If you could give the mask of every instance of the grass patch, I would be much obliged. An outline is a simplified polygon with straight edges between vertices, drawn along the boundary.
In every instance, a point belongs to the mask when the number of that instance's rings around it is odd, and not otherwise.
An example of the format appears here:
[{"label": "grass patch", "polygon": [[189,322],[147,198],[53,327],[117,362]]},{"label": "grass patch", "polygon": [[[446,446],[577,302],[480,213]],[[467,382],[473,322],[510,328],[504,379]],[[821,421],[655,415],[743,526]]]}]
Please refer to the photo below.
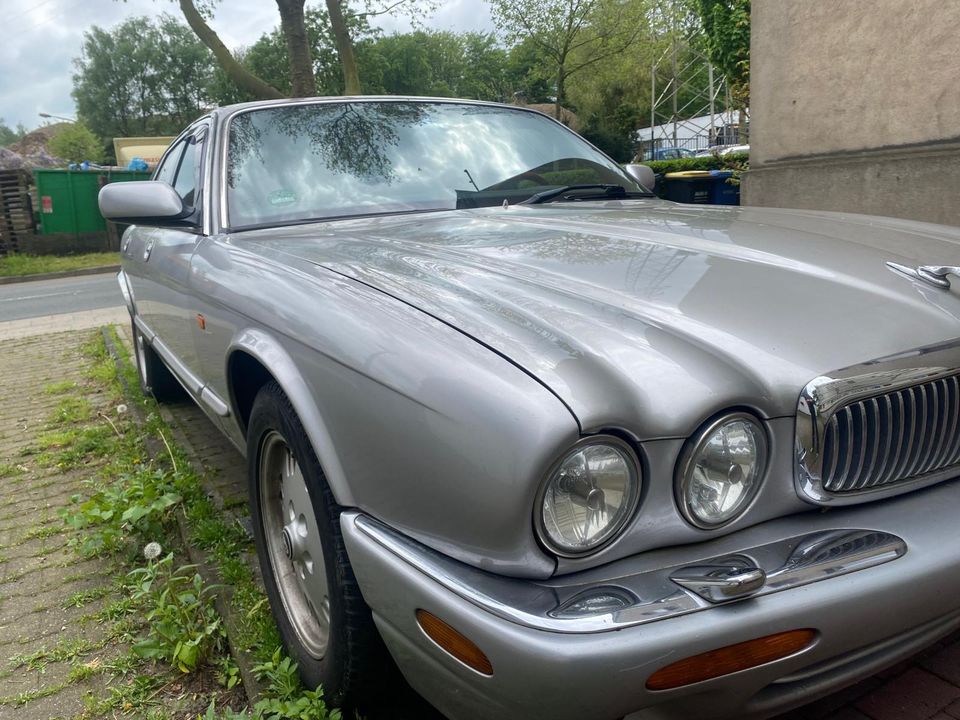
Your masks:
[{"label": "grass patch", "polygon": [[117,265],[120,261],[118,252],[101,252],[64,256],[39,256],[19,254],[14,254],[0,258],[0,277],[26,276],[45,273],[76,270]]},{"label": "grass patch", "polygon": [[68,380],[58,382],[49,384],[43,388],[44,394],[51,395],[57,395],[69,392],[76,388],[76,382]]}]

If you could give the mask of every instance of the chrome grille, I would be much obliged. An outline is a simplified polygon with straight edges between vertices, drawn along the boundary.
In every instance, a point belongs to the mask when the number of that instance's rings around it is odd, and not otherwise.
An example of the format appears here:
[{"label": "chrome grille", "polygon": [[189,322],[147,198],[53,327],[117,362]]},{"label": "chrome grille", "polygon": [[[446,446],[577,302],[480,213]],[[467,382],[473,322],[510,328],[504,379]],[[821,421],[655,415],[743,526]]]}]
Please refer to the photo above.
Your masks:
[{"label": "chrome grille", "polygon": [[916,478],[948,468],[960,462],[960,380],[954,375],[853,402],[838,409],[826,423],[823,434],[822,467],[822,482],[824,490],[837,494],[858,492]]}]

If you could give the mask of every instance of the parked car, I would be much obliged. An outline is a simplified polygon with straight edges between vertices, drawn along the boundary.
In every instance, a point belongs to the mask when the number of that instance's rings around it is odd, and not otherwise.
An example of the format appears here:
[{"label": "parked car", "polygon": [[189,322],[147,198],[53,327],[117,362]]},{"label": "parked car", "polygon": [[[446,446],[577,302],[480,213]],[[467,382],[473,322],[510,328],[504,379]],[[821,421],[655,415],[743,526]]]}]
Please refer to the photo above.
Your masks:
[{"label": "parked car", "polygon": [[657,148],[651,152],[647,151],[644,156],[644,160],[655,160],[653,161],[680,159],[690,157],[694,157],[696,153],[689,149],[678,147],[665,147],[661,148]]},{"label": "parked car", "polygon": [[411,685],[450,718],[706,718],[766,716],[808,701],[900,660],[960,626],[960,560],[956,509],[960,503],[960,298],[948,287],[960,250],[960,229],[902,220],[800,210],[678,205],[647,194],[648,168],[623,169],[562,125],[528,108],[465,101],[386,98],[263,101],[218,109],[189,126],[166,152],[152,181],[109,184],[99,194],[104,216],[136,225],[123,234],[120,285],[130,311],[141,382],[160,399],[182,386],[248,457],[250,507],[266,589],[284,642],[310,685],[349,705],[379,682],[376,657],[382,640]]},{"label": "parked car", "polygon": [[737,144],[735,145],[717,145],[706,149],[700,150],[695,153],[695,157],[706,157],[714,155],[721,156],[736,153],[749,153],[750,147],[748,144]]}]

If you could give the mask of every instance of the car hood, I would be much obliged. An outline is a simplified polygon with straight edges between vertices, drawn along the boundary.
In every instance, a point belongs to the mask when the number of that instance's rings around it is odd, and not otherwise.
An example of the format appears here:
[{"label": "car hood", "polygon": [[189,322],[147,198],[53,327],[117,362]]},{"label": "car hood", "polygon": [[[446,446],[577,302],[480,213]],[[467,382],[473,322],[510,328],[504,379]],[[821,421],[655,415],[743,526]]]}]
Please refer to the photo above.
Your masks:
[{"label": "car hood", "polygon": [[459,329],[527,371],[565,402],[585,432],[621,426],[642,439],[686,437],[704,420],[725,407],[746,406],[767,417],[794,415],[800,389],[816,376],[854,364],[960,336],[960,297],[894,273],[885,262],[959,264],[960,230],[903,220],[807,211],[689,206],[649,200],[554,204],[362,219],[239,234],[233,240],[257,252],[300,266],[319,265],[379,289]]}]

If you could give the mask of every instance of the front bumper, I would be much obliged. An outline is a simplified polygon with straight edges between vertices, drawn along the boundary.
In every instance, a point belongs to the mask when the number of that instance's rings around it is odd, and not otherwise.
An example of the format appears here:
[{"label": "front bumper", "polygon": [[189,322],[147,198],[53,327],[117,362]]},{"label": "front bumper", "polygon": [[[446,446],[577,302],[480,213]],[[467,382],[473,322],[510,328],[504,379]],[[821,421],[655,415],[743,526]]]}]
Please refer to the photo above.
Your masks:
[{"label": "front bumper", "polygon": [[[762,717],[786,710],[862,678],[913,653],[960,625],[960,524],[955,519],[960,503],[960,480],[882,502],[779,519],[706,543],[645,553],[603,567],[546,581],[524,581],[485,573],[439,555],[358,512],[344,513],[341,522],[350,559],[381,634],[411,685],[451,718],[494,717],[612,719],[635,713],[637,718]],[[651,673],[677,660],[754,638],[801,628],[815,628],[818,639],[804,651],[769,664],[671,690],[651,692],[645,685]],[[737,601],[714,605],[670,581],[668,568],[694,565],[735,554],[768,569],[767,589]],[[432,612],[476,643],[492,661],[492,677],[471,670],[435,645],[416,624],[415,611],[419,608]],[[632,610],[602,612],[575,604],[586,588],[615,596],[628,589]],[[801,561],[790,550],[810,536],[840,539]],[[794,575],[770,571],[794,563]]]}]

